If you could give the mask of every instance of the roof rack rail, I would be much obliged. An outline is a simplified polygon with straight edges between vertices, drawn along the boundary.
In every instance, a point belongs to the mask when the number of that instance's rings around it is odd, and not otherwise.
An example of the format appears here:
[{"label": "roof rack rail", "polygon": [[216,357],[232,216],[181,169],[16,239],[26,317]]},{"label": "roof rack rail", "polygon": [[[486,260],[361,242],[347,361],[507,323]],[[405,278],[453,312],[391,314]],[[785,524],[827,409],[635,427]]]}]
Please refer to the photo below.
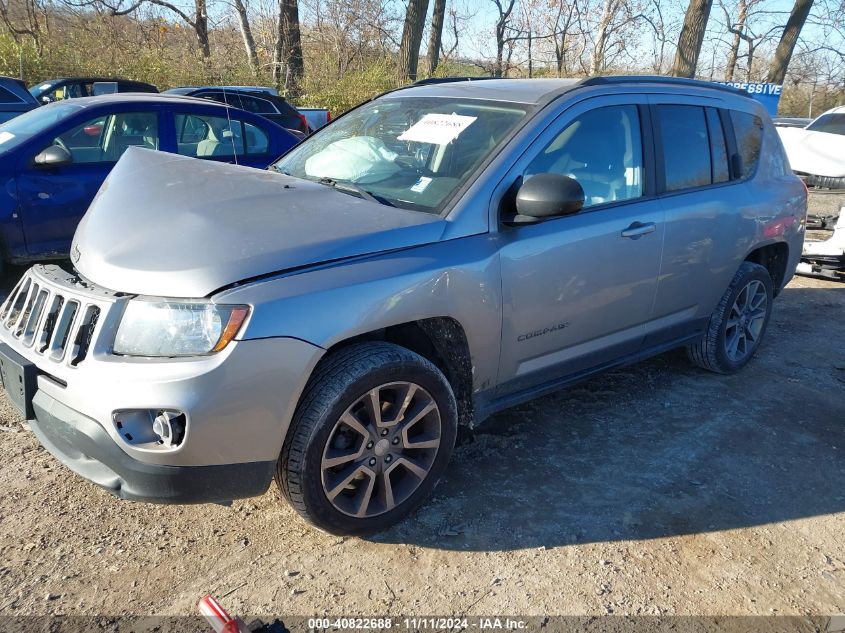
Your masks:
[{"label": "roof rack rail", "polygon": [[466,81],[491,80],[494,79],[502,79],[502,78],[490,76],[456,76],[454,77],[434,77],[415,81],[412,85],[416,86],[436,84],[451,83]]},{"label": "roof rack rail", "polygon": [[586,78],[579,83],[579,86],[589,86],[628,83],[662,83],[719,90],[742,96],[750,97],[748,93],[731,86],[701,80],[678,77],[650,75],[616,75],[612,76],[598,76]]}]

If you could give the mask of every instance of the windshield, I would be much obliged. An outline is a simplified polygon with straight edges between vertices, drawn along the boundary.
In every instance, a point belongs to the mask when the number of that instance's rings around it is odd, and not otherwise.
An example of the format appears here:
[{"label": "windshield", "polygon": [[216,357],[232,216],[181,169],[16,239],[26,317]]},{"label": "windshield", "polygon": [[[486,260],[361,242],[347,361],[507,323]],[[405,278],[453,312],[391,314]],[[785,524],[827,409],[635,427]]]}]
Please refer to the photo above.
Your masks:
[{"label": "windshield", "polygon": [[12,119],[0,126],[0,151],[6,151],[22,144],[51,127],[58,122],[72,115],[80,110],[82,106],[66,103],[58,103],[56,104],[37,108]]},{"label": "windshield", "polygon": [[292,150],[275,165],[276,169],[286,174],[335,186],[340,190],[374,198],[383,204],[439,214],[451,196],[495,150],[506,136],[526,115],[526,106],[516,104],[460,99],[403,97],[382,99],[362,106],[339,119]]},{"label": "windshield", "polygon": [[38,84],[30,88],[29,91],[33,96],[37,98],[43,93],[50,89],[52,86],[52,84],[48,82],[43,82],[45,83]]},{"label": "windshield", "polygon": [[845,113],[833,113],[831,114],[824,114],[810,124],[806,129],[814,131],[841,135],[845,135]]}]

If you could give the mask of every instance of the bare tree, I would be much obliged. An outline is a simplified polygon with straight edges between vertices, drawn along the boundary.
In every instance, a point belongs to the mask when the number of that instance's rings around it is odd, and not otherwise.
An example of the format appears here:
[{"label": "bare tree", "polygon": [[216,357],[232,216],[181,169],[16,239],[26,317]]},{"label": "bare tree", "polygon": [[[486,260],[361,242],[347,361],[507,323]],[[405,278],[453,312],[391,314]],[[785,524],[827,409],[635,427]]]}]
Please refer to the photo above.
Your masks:
[{"label": "bare tree", "polygon": [[498,16],[495,26],[496,42],[496,56],[492,74],[496,77],[501,77],[505,75],[508,68],[504,56],[505,47],[509,47],[509,51],[508,60],[511,56],[513,51],[513,36],[508,36],[512,31],[511,22],[512,14],[516,0],[491,0],[497,8]]},{"label": "bare tree", "polygon": [[437,69],[442,43],[442,36],[446,7],[446,0],[435,0],[432,17],[432,21],[427,53],[428,69],[429,75],[433,75]]},{"label": "bare tree", "polygon": [[610,30],[611,25],[616,15],[622,7],[622,0],[604,0],[602,12],[597,31],[594,39],[594,43],[590,65],[590,75],[597,75],[603,68]]},{"label": "bare tree", "polygon": [[564,0],[557,1],[557,10],[549,25],[554,49],[554,54],[556,70],[559,77],[563,75],[567,60],[567,55],[571,48],[570,36],[572,26],[579,18],[578,0],[573,0],[571,3]]},{"label": "bare tree", "polygon": [[247,58],[254,75],[258,75],[260,69],[255,40],[252,31],[247,8],[242,0],[233,0],[234,7],[241,32]]},{"label": "bare tree", "polygon": [[417,80],[419,52],[428,5],[428,0],[408,0],[408,4],[399,51],[398,78],[400,83]]},{"label": "bare tree", "polygon": [[695,74],[701,48],[712,5],[712,0],[691,0],[686,12],[683,26],[681,32],[673,66],[672,74],[676,76],[692,78]]},{"label": "bare tree", "polygon": [[40,55],[43,51],[43,38],[44,32],[48,27],[48,14],[44,6],[40,4],[39,0],[24,0],[11,6],[9,0],[0,0],[0,20],[17,43],[23,38],[30,38]]},{"label": "bare tree", "polygon": [[813,0],[796,0],[770,65],[767,80],[770,83],[782,84],[798,38],[813,5]]}]

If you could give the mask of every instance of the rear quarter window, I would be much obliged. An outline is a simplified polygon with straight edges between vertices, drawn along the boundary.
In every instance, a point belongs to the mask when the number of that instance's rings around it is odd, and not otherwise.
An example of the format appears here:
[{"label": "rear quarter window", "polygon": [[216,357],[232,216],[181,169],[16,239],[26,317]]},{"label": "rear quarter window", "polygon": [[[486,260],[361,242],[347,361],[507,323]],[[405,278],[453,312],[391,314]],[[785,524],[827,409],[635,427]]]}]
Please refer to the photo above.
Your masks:
[{"label": "rear quarter window", "polygon": [[738,154],[741,160],[739,178],[744,179],[751,177],[755,172],[760,161],[763,133],[763,127],[762,120],[758,116],[742,112],[731,110],[730,115],[734,131]]}]

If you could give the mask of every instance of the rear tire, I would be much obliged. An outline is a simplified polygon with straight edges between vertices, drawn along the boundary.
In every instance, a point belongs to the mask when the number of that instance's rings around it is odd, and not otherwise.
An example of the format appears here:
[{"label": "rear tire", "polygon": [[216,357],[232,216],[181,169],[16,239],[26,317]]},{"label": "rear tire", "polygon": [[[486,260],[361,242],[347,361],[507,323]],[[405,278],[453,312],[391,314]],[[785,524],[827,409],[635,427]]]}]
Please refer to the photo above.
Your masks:
[{"label": "rear tire", "polygon": [[761,265],[745,261],[740,267],[711,317],[704,337],[697,343],[687,347],[687,355],[695,365],[713,372],[724,374],[736,373],[748,363],[757,351],[765,333],[770,318],[773,295],[773,282],[768,270]]},{"label": "rear tire", "polygon": [[454,395],[446,378],[434,364],[414,352],[390,343],[374,342],[355,344],[331,354],[321,361],[305,389],[284,444],[275,478],[284,496],[295,510],[312,525],[336,535],[360,535],[380,531],[402,520],[426,499],[446,469],[454,444],[457,431],[457,409]]}]

